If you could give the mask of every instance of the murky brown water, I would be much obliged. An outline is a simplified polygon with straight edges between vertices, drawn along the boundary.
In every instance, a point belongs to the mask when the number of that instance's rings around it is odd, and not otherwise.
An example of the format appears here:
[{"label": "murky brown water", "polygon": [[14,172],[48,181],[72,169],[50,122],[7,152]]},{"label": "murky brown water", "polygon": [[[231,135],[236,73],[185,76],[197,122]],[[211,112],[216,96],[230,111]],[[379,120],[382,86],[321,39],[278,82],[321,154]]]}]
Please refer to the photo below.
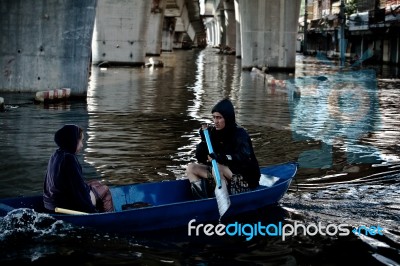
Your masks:
[{"label": "murky brown water", "polygon": [[[86,130],[87,140],[81,159],[87,178],[101,178],[112,185],[183,178],[185,166],[194,159],[194,148],[198,140],[197,131],[202,121],[210,122],[210,110],[215,103],[224,97],[229,97],[235,105],[238,122],[250,132],[260,164],[267,165],[297,160],[300,164],[297,180],[281,203],[287,219],[307,222],[316,221],[373,225],[380,224],[388,230],[384,238],[359,241],[368,245],[387,245],[388,258],[399,249],[400,180],[399,113],[400,108],[399,80],[390,79],[396,71],[363,69],[340,71],[336,66],[313,57],[297,56],[296,75],[276,74],[275,78],[287,81],[285,87],[272,86],[255,73],[241,71],[239,58],[217,55],[214,49],[166,52],[160,58],[164,63],[164,68],[114,68],[100,69],[93,66],[89,86],[87,102],[73,101],[63,104],[45,106],[32,104],[33,94],[3,94],[7,107],[6,112],[0,113],[0,196],[5,197],[40,193],[48,159],[55,148],[53,133],[65,123],[77,123]],[[240,251],[233,261],[255,261],[260,262],[272,256],[270,250],[286,250],[281,260],[313,263],[312,257],[326,252],[334,257],[329,247],[340,249],[340,243],[333,241],[326,245],[325,240],[295,238],[283,245],[267,240],[241,246],[250,253],[245,256]],[[144,262],[171,261],[175,264],[184,263],[185,248],[181,246],[167,248],[165,241],[150,249],[139,248]],[[124,248],[123,242],[107,249],[110,263],[123,262],[124,255],[142,261],[131,254],[135,248]],[[190,251],[186,263],[211,262],[206,257],[216,253],[202,249],[202,254],[197,261]],[[371,256],[366,261],[374,264],[378,259]],[[223,250],[227,255],[233,250]]]}]

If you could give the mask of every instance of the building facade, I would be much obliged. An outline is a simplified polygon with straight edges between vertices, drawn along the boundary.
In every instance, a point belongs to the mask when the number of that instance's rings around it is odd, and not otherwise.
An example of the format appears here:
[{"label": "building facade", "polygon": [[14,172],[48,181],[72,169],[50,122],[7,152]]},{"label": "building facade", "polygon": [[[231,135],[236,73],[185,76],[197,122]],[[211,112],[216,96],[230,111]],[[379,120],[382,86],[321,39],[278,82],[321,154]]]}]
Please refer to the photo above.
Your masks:
[{"label": "building facade", "polygon": [[[342,34],[344,38],[345,55],[347,60],[354,60],[364,57],[368,57],[368,61],[372,63],[384,63],[398,65],[400,64],[400,0],[305,0],[303,21],[299,25],[306,25],[306,29],[303,28],[299,30],[300,38],[307,42],[302,46],[307,50],[303,50],[304,53],[312,54],[317,53],[325,53],[328,58],[332,58],[339,57]],[[341,27],[344,27],[344,35],[341,31]],[[307,23],[303,23],[305,18],[307,18]]]}]

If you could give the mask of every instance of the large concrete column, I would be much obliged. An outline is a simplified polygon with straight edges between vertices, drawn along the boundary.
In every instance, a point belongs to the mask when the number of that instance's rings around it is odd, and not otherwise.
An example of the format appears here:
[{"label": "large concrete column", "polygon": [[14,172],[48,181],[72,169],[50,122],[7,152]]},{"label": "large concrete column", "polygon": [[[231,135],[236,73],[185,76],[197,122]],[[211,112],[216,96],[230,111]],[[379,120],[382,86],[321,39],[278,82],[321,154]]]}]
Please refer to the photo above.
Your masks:
[{"label": "large concrete column", "polygon": [[234,6],[235,10],[235,21],[236,27],[235,25],[236,37],[236,47],[235,45],[236,53],[236,57],[239,58],[241,57],[241,41],[240,22],[240,18],[239,9],[240,7],[239,0],[235,0]]},{"label": "large concrete column", "polygon": [[300,5],[301,0],[254,0],[250,1],[240,1],[241,41],[242,39],[242,68],[247,69],[256,66],[261,67],[266,66],[271,70],[277,70],[294,71],[295,67],[295,57],[296,53],[295,49]]},{"label": "large concrete column", "polygon": [[226,25],[225,14],[224,10],[219,10],[219,14],[217,17],[217,21],[218,21],[220,25],[219,30],[219,44],[222,46],[220,47],[225,47],[226,45]]},{"label": "large concrete column", "polygon": [[206,24],[207,30],[207,37],[209,44],[211,44],[213,46],[217,45],[216,36],[216,32],[215,34],[216,29],[215,22],[213,21],[211,21]]},{"label": "large concrete column", "polygon": [[207,45],[214,45],[213,34],[213,30],[212,23],[211,21],[207,21],[206,23],[205,21],[206,32],[207,38],[206,36],[207,40]]},{"label": "large concrete column", "polygon": [[182,44],[183,46],[184,36],[185,38],[185,33],[183,32],[175,32],[174,36],[173,37],[173,48],[176,49],[181,49],[183,48]]},{"label": "large concrete column", "polygon": [[96,0],[83,0],[79,1],[59,0],[36,1],[24,0],[0,0],[0,91],[23,92],[33,92],[64,88],[71,88],[71,96],[86,96],[90,63],[90,56],[92,36],[95,16]]},{"label": "large concrete column", "polygon": [[[173,42],[172,44],[174,49],[181,49],[186,32],[186,25],[185,20],[182,16],[176,18],[175,28],[174,31]],[[184,12],[181,12],[181,16],[183,13]],[[187,11],[185,14],[187,15]]]},{"label": "large concrete column", "polygon": [[161,50],[171,52],[173,49],[173,40],[175,29],[176,18],[174,17],[165,17],[164,20],[163,24],[162,37],[162,45]]},{"label": "large concrete column", "polygon": [[92,45],[93,53],[93,64],[98,64],[105,62],[111,65],[144,65],[147,47],[147,43],[146,39],[152,1],[134,0],[98,0],[98,4]]},{"label": "large concrete column", "polygon": [[224,10],[224,15],[225,33],[224,31],[225,37],[225,45],[231,48],[236,49],[236,33],[235,12],[235,6],[233,0],[229,0],[231,1],[225,1],[223,2]]},{"label": "large concrete column", "polygon": [[215,17],[216,19],[214,20],[215,24],[214,26],[215,28],[215,35],[216,45],[220,45],[224,44],[221,42],[225,40],[223,39],[222,35],[223,31],[221,30],[222,26],[222,24],[221,15],[219,15]]},{"label": "large concrete column", "polygon": [[153,0],[148,26],[147,37],[147,50],[146,55],[154,55],[158,56],[161,54],[162,40],[162,34],[164,19],[164,15],[166,4],[166,0]]},{"label": "large concrete column", "polygon": [[217,20],[213,20],[211,23],[212,35],[212,41],[215,46],[220,44],[220,37],[219,24]]}]

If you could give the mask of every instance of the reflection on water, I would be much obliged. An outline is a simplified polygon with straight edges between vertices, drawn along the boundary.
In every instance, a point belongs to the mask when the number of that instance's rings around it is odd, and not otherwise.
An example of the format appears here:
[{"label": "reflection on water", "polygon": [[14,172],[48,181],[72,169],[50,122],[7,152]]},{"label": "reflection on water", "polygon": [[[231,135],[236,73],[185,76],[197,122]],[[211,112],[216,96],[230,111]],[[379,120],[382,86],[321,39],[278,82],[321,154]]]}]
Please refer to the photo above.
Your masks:
[{"label": "reflection on water", "polygon": [[[255,152],[262,166],[296,160],[300,163],[298,177],[281,203],[287,220],[359,223],[378,223],[388,231],[384,238],[373,240],[389,246],[388,250],[398,250],[400,233],[398,229],[400,213],[399,174],[400,149],[398,143],[400,128],[398,121],[400,102],[398,91],[399,80],[393,80],[371,69],[340,70],[336,65],[317,58],[298,56],[295,75],[277,73],[274,78],[287,81],[285,87],[268,85],[259,75],[241,70],[240,60],[232,56],[220,56],[212,48],[204,50],[176,51],[162,55],[163,68],[92,68],[87,101],[45,106],[32,104],[30,94],[1,95],[5,98],[6,112],[0,113],[0,195],[4,197],[40,193],[48,159],[55,148],[53,133],[65,123],[77,123],[83,127],[87,135],[84,150],[80,158],[87,178],[101,178],[111,185],[176,179],[184,176],[185,165],[194,160],[194,150],[198,140],[198,129],[202,121],[211,122],[211,106],[224,97],[230,97],[236,108],[238,122],[248,130],[253,140]],[[258,257],[265,259],[275,255],[265,250],[281,250],[276,261],[294,263],[302,260],[308,264],[312,256],[329,251],[325,241],[336,247],[340,246],[336,241],[300,237],[283,243],[274,239],[261,239],[241,246],[250,253],[238,252],[232,261],[253,261]],[[179,261],[184,263],[185,245],[170,246],[158,243],[161,247],[141,252],[150,261]],[[206,258],[215,258],[219,255],[203,246],[201,251],[193,246],[189,248],[201,252],[200,256],[190,253],[187,262],[194,263],[213,261]],[[135,253],[135,248],[116,245],[115,250],[109,250],[110,261],[116,262],[114,255],[119,253],[117,261],[123,260],[122,256]],[[256,216],[256,220],[270,214],[263,213]],[[377,262],[368,255],[368,262]],[[309,249],[301,245],[306,242]],[[163,250],[170,250],[169,256]],[[354,236],[351,241],[358,241]],[[222,252],[230,253],[231,249]]]}]

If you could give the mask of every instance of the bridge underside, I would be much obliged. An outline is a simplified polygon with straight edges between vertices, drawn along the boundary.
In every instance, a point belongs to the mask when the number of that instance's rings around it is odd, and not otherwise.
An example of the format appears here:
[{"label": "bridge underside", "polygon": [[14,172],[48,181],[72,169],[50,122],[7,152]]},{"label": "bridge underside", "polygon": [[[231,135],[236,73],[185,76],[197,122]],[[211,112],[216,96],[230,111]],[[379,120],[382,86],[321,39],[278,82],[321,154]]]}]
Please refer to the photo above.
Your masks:
[{"label": "bridge underside", "polygon": [[127,0],[117,1],[109,0],[57,1],[56,0],[28,2],[21,0],[3,0],[0,17],[2,41],[0,48],[0,67],[2,74],[0,81],[0,91],[38,91],[50,89],[71,88],[71,95],[86,95],[90,64],[145,65],[146,56],[156,56],[165,51],[209,44],[228,47],[242,59],[242,68],[265,67],[272,69],[294,70],[295,62],[295,43],[297,31],[297,24],[301,0],[254,0],[250,1],[236,0],[225,1],[191,0]]},{"label": "bridge underside", "polygon": [[283,70],[294,71],[295,66],[296,42],[298,27],[298,23],[301,0],[258,0],[246,1],[242,0],[228,1],[209,1],[205,0],[204,21],[207,28],[207,40],[212,45],[221,46],[226,52],[234,51],[237,57],[241,57],[242,68],[246,69],[254,67],[267,67],[270,71],[275,70]]}]

